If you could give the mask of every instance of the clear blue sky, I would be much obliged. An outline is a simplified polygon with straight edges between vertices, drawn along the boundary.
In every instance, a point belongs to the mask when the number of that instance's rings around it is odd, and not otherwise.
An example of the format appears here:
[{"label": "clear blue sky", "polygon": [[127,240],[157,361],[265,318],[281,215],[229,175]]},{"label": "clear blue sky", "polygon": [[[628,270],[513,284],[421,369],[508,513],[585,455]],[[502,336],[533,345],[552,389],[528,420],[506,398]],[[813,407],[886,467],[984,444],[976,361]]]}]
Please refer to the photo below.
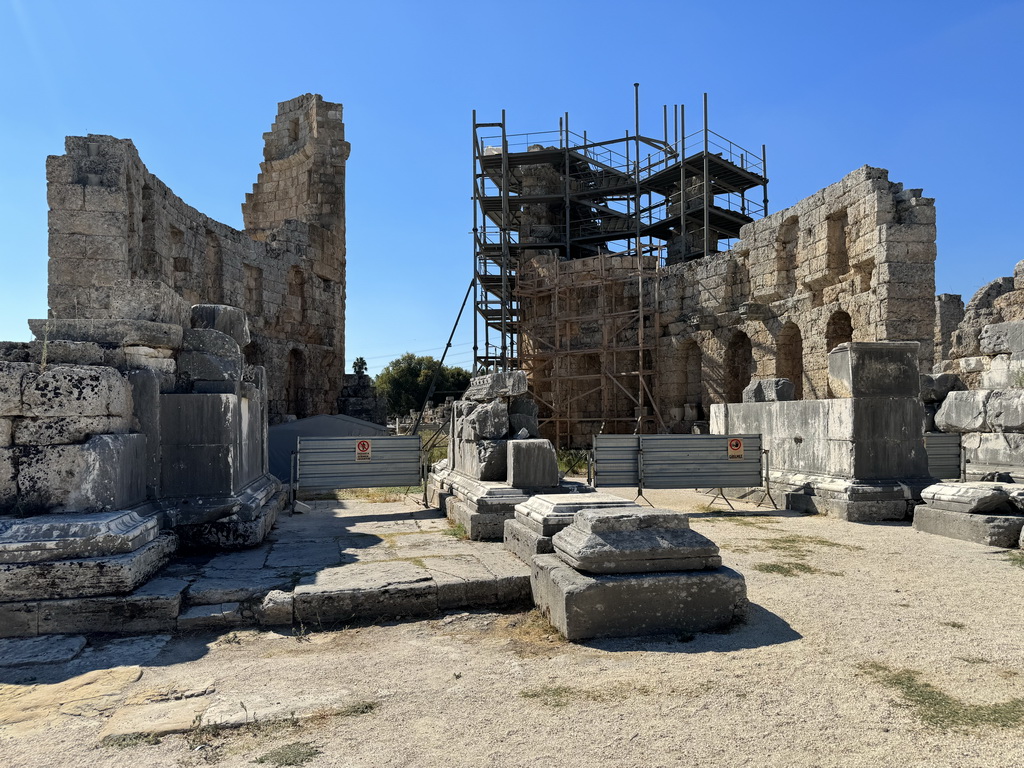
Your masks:
[{"label": "clear blue sky", "polygon": [[[277,102],[311,91],[344,104],[347,135],[352,145],[348,177],[348,251],[347,364],[361,354],[374,372],[402,352],[440,354],[471,276],[471,112],[493,121],[504,107],[512,132],[553,130],[567,110],[574,128],[594,136],[617,136],[632,128],[632,83],[641,82],[643,132],[660,134],[662,104],[683,103],[697,116],[702,92],[710,93],[712,129],[748,147],[767,143],[772,211],[790,205],[865,163],[890,169],[890,177],[938,199],[937,291],[970,295],[985,282],[1007,274],[1024,255],[1017,228],[1023,199],[1017,184],[1024,172],[1024,2],[876,2],[614,2],[351,2],[0,0],[0,261],[0,340],[28,340],[27,318],[46,316],[47,239],[44,157],[63,152],[63,136],[96,133],[132,138],[147,166],[189,204],[227,224],[241,228],[240,204],[256,177],[264,133],[274,118]],[[469,366],[471,333],[467,317],[448,362]]]}]

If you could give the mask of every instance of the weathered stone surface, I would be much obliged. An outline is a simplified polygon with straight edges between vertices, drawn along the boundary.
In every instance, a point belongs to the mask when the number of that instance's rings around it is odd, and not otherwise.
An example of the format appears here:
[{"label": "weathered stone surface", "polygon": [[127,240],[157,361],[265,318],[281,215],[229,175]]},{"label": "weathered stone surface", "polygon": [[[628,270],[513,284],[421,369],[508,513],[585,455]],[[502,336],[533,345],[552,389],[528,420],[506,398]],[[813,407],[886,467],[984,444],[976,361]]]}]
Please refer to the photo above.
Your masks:
[{"label": "weathered stone surface", "polygon": [[565,562],[577,570],[593,573],[636,573],[697,570],[721,566],[718,547],[707,538],[689,529],[688,516],[668,510],[625,507],[626,508],[588,509],[577,512],[573,523],[552,537],[555,553]]},{"label": "weathered stone surface", "polygon": [[53,511],[96,511],[131,508],[145,499],[145,435],[98,435],[81,444],[15,448],[19,452],[17,482],[20,501],[30,508],[41,508]]},{"label": "weathered stone surface", "polygon": [[927,374],[921,376],[921,398],[926,403],[940,403],[952,392],[956,390],[964,390],[965,386],[958,375],[951,373]]},{"label": "weathered stone surface", "polygon": [[985,408],[986,402],[991,395],[991,390],[975,390],[973,391],[951,392],[945,399],[935,417],[936,425],[941,432],[977,432],[988,431],[989,427]]},{"label": "weathered stone surface", "polygon": [[482,404],[475,408],[462,420],[461,439],[470,441],[487,440],[499,440],[507,437],[509,430],[509,418],[507,405],[503,401],[495,400],[490,402]]},{"label": "weathered stone surface", "polygon": [[579,573],[565,564],[555,555],[537,555],[533,560],[531,583],[535,602],[556,629],[570,641],[601,637],[637,636],[668,633],[685,634],[706,631],[728,625],[744,616],[747,607],[746,588],[743,576],[728,568],[677,573],[588,575]]},{"label": "weathered stone surface", "polygon": [[[986,421],[992,430],[998,432],[1024,432],[1024,389],[1018,390],[994,390],[985,403]],[[1024,465],[1024,455],[1020,461]]]},{"label": "weathered stone surface", "polygon": [[294,596],[292,592],[273,590],[265,596],[257,612],[257,618],[260,626],[279,626],[284,625],[291,626],[294,618],[294,610],[293,606]]},{"label": "weathered stone surface", "polygon": [[513,487],[522,488],[547,488],[557,486],[559,482],[559,474],[556,451],[548,440],[540,439],[520,439],[507,441],[507,483]]},{"label": "weathered stone surface", "polygon": [[0,448],[4,448],[9,447],[12,443],[13,427],[13,423],[11,419],[0,418]]},{"label": "weathered stone surface", "polygon": [[166,564],[177,549],[177,538],[172,533],[166,532],[132,552],[111,556],[49,561],[38,563],[14,563],[0,564],[0,594],[7,600],[45,600],[78,597],[126,594],[145,582],[158,570]]},{"label": "weathered stone surface", "polygon": [[[118,634],[134,634],[152,632],[169,632],[175,629],[181,603],[181,595],[188,583],[182,579],[158,578],[150,580],[126,596],[91,597],[63,600],[50,600],[34,603],[37,620],[37,634],[66,634],[76,632],[100,632]],[[0,626],[0,635],[5,632]]]},{"label": "weathered stone surface", "polygon": [[41,341],[45,338],[70,341],[89,342],[119,346],[137,345],[175,349],[181,348],[183,330],[181,325],[143,321],[116,319],[51,319],[49,320],[29,320],[28,324],[36,338]]},{"label": "weathered stone surface", "polygon": [[997,483],[975,482],[965,483],[937,483],[921,490],[921,500],[931,508],[964,513],[985,514],[999,511],[1010,512],[1016,511],[1006,486]]},{"label": "weathered stone surface", "polygon": [[36,375],[28,374],[23,381],[23,397],[24,415],[39,417],[78,416],[109,416],[130,417],[132,412],[131,391],[126,379],[122,374],[113,368],[92,366],[50,366]]},{"label": "weathered stone surface", "polygon": [[538,406],[529,396],[518,396],[511,399],[508,405],[510,428],[511,433],[516,434],[526,428],[529,437],[535,438],[540,437],[538,418]]},{"label": "weathered stone surface", "polygon": [[75,658],[86,645],[86,638],[82,636],[64,636],[58,635],[44,638],[16,638],[0,639],[0,667],[32,665],[59,664]]},{"label": "weathered stone surface", "polygon": [[177,369],[179,376],[187,380],[198,381],[236,381],[240,379],[242,374],[242,356],[224,357],[198,352],[183,352],[177,359]]},{"label": "weathered stone surface", "polygon": [[160,429],[162,442],[168,446],[233,445],[237,440],[241,426],[240,399],[233,395],[211,394],[169,394],[160,396]]},{"label": "weathered stone surface", "polygon": [[241,354],[240,345],[233,337],[221,331],[210,328],[202,329],[185,329],[183,337],[183,344],[185,351],[199,352],[232,359]]},{"label": "weathered stone surface", "polygon": [[505,440],[481,440],[474,442],[467,442],[462,444],[461,456],[458,462],[458,469],[470,477],[484,481],[505,481],[507,474],[507,452]]},{"label": "weathered stone surface", "polygon": [[32,341],[29,346],[31,360],[35,363],[44,363],[48,365],[102,365],[106,363],[108,350],[93,342],[80,342],[61,340]]},{"label": "weathered stone surface", "polygon": [[501,397],[507,398],[525,394],[527,390],[527,377],[524,371],[515,370],[511,371],[483,375],[473,378],[462,399],[474,401],[485,402]]},{"label": "weathered stone surface", "polygon": [[504,535],[503,542],[506,550],[517,556],[524,562],[529,564],[535,554],[554,554],[554,548],[552,543],[551,536],[544,536],[532,530],[516,519],[510,519],[504,521]]},{"label": "weathered stone surface", "polygon": [[191,606],[180,613],[177,619],[177,629],[183,632],[226,629],[256,623],[254,615],[247,615],[238,602],[221,604],[205,604]]},{"label": "weathered stone surface", "polygon": [[795,399],[795,390],[792,380],[781,378],[773,379],[754,379],[743,391],[741,400],[745,403],[791,401]]},{"label": "weathered stone surface", "polygon": [[1024,515],[999,515],[979,513],[972,514],[936,508],[929,504],[917,507],[914,513],[913,527],[919,531],[989,546],[1009,548],[1017,547],[1024,532]]},{"label": "weathered stone surface", "polygon": [[980,336],[980,351],[985,355],[1024,353],[1024,320],[1015,322],[993,323],[983,327]]},{"label": "weathered stone surface", "polygon": [[38,371],[38,366],[30,363],[21,363],[0,361],[0,417],[7,416],[24,416],[25,410],[22,399],[23,379],[27,376],[34,376]]},{"label": "weathered stone surface", "polygon": [[538,494],[515,506],[515,519],[538,535],[550,537],[572,523],[578,511],[585,509],[621,508],[626,507],[639,509],[639,506],[613,494],[598,492],[582,494]]},{"label": "weathered stone surface", "polygon": [[962,447],[968,463],[968,472],[976,465],[981,465],[985,472],[1006,468],[1021,467],[1024,454],[1024,434],[992,432],[988,433],[973,433],[963,434]]},{"label": "weathered stone surface", "polygon": [[230,603],[261,601],[270,592],[288,587],[292,577],[270,570],[247,570],[219,571],[215,569],[193,583],[188,589],[187,598],[190,605],[216,605]]},{"label": "weathered stone surface", "polygon": [[461,555],[423,560],[437,588],[437,609],[441,611],[463,608],[476,608],[501,605],[511,606],[528,603],[530,599],[530,568],[507,553],[500,552],[475,555]]},{"label": "weathered stone surface", "polygon": [[123,416],[56,416],[58,417],[25,418],[17,420],[14,433],[14,443],[18,445],[54,445],[84,442],[94,435],[107,434],[127,434],[130,430],[130,420]]},{"label": "weathered stone surface", "polygon": [[355,619],[430,615],[438,611],[437,585],[427,570],[409,562],[397,561],[392,563],[357,563],[335,568],[325,568],[314,576],[302,580],[294,591],[294,619],[310,627],[328,627]]},{"label": "weathered stone surface", "polygon": [[55,514],[18,519],[0,520],[0,564],[24,563],[87,558],[133,552],[156,538],[160,529],[158,517],[129,510],[88,514]]},{"label": "weathered stone surface", "polygon": [[834,396],[843,398],[854,397],[899,396],[918,397],[920,385],[918,358],[919,346],[917,342],[850,342],[839,345],[828,354],[828,376],[829,386]]},{"label": "weathered stone surface", "polygon": [[13,451],[8,448],[0,448],[0,511],[15,504],[17,500],[17,487]]},{"label": "weathered stone surface", "polygon": [[197,304],[191,308],[191,325],[194,330],[209,329],[226,334],[234,340],[239,347],[245,347],[250,343],[251,339],[247,315],[241,308],[226,305],[206,304]]}]

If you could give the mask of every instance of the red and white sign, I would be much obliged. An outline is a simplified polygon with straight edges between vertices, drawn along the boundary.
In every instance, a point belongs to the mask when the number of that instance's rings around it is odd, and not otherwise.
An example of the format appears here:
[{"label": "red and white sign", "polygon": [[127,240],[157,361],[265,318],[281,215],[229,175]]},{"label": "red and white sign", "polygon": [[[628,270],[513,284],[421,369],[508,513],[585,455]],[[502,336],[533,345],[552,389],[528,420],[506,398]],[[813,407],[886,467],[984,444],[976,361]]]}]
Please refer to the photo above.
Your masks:
[{"label": "red and white sign", "polygon": [[727,446],[727,456],[729,460],[742,460],[744,457],[744,447],[742,438],[729,438]]},{"label": "red and white sign", "polygon": [[359,440],[356,444],[356,453],[355,458],[356,462],[368,462],[372,460],[372,445],[370,440],[364,440]]}]

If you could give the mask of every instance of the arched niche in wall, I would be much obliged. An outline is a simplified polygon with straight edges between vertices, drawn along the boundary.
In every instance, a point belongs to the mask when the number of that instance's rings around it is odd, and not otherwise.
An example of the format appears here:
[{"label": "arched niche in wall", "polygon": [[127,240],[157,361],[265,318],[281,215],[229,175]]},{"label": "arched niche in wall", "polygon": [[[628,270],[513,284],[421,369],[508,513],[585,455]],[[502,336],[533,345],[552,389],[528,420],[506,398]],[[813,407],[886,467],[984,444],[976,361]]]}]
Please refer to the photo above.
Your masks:
[{"label": "arched niche in wall", "polygon": [[750,338],[744,332],[737,330],[733,334],[725,350],[724,363],[724,391],[726,402],[735,403],[742,402],[742,393],[753,377],[755,366]]},{"label": "arched niche in wall", "polygon": [[796,292],[796,281],[797,251],[799,232],[799,221],[797,216],[791,216],[781,224],[777,235],[775,247],[776,287],[781,297],[788,298]]},{"label": "arched niche in wall", "polygon": [[694,339],[688,339],[682,344],[680,352],[683,377],[681,390],[682,402],[687,405],[703,405],[703,386],[702,373],[703,357],[700,347]]},{"label": "arched niche in wall", "polygon": [[802,334],[798,326],[790,320],[783,327],[779,333],[776,343],[777,359],[776,369],[778,377],[789,379],[794,385],[795,398],[799,400],[803,398],[803,375],[804,375]]},{"label": "arched niche in wall", "polygon": [[851,317],[848,313],[843,310],[838,310],[831,315],[826,326],[826,352],[830,351],[840,344],[853,341],[853,329]]}]

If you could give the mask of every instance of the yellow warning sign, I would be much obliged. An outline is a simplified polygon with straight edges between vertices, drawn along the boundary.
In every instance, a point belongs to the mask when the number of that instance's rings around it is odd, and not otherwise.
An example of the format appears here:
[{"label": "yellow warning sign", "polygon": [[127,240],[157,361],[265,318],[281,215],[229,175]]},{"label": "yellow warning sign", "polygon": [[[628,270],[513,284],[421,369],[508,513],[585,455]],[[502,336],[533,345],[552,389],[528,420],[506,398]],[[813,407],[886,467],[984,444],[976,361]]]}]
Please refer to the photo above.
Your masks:
[{"label": "yellow warning sign", "polygon": [[372,445],[370,440],[359,440],[356,444],[356,454],[355,458],[356,462],[370,462],[372,459]]},{"label": "yellow warning sign", "polygon": [[729,438],[727,445],[727,456],[729,460],[742,460],[744,457],[744,446],[742,438]]}]

